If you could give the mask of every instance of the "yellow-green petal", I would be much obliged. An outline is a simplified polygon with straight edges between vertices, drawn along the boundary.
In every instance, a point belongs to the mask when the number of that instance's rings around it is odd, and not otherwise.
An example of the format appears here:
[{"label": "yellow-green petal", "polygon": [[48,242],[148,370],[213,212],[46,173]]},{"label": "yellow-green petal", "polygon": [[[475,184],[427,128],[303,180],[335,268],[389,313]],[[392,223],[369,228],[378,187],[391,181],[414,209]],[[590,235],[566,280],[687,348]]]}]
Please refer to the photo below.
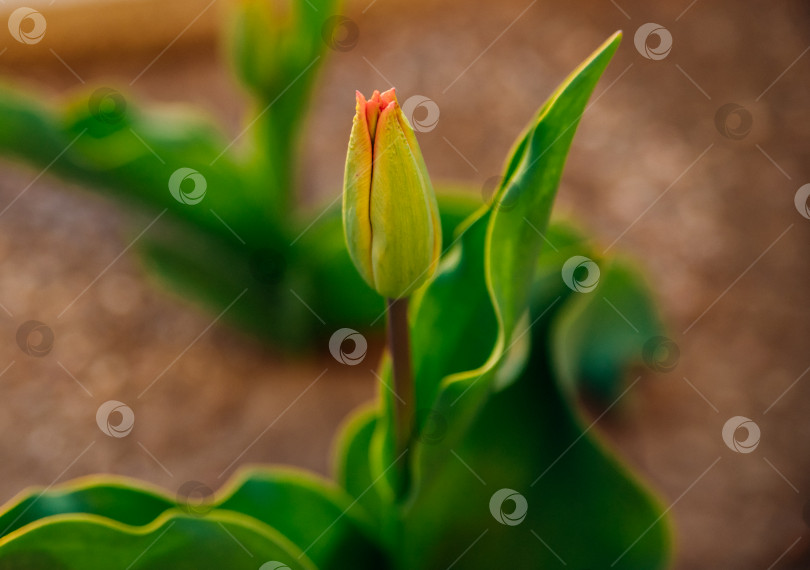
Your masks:
[{"label": "yellow-green petal", "polygon": [[385,109],[379,116],[374,147],[374,163],[371,186],[372,263],[376,291],[387,297],[396,298],[408,296],[432,275],[436,228],[432,211],[431,201],[435,201],[429,179],[421,163],[421,155],[415,156],[403,130],[399,116],[401,112],[397,104],[393,104]]},{"label": "yellow-green petal", "polygon": [[351,132],[344,175],[343,214],[344,231],[349,254],[362,277],[373,289],[375,285],[372,268],[371,253],[372,232],[370,214],[370,197],[372,178],[372,146],[365,109],[365,99],[358,92],[356,110]]}]

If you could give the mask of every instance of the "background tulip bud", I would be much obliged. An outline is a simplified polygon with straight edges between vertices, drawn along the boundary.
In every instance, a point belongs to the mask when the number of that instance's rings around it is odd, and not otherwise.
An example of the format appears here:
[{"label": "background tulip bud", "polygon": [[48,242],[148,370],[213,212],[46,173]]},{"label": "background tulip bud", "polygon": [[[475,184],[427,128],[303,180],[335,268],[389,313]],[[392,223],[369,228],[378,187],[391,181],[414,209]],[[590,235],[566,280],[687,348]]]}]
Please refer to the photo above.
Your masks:
[{"label": "background tulip bud", "polygon": [[355,117],[351,133],[345,170],[343,204],[343,223],[349,254],[364,280],[381,295],[394,299],[408,296],[432,276],[438,263],[441,245],[441,231],[435,195],[413,130],[399,107],[394,89],[381,94],[377,90],[368,101],[358,91]]},{"label": "background tulip bud", "polygon": [[239,0],[231,3],[231,22],[228,45],[233,68],[243,85],[251,92],[254,117],[249,133],[254,143],[246,145],[254,151],[249,168],[257,172],[257,176],[267,182],[261,201],[265,214],[276,226],[281,226],[291,207],[289,190],[295,185],[293,166],[296,161],[295,156],[312,87],[327,46],[323,39],[323,29],[328,16],[336,10],[338,0]]},{"label": "background tulip bud", "polygon": [[[284,91],[291,89],[296,92],[294,96],[304,96],[307,90],[297,85],[301,81],[307,88],[316,73],[313,64],[324,47],[321,37],[321,27],[325,16],[313,6],[293,0],[270,1],[266,0],[241,0],[232,6],[231,28],[228,40],[229,50],[234,69],[243,83],[263,101],[272,101]],[[334,2],[330,0],[319,0],[320,7],[329,9]],[[292,80],[305,71],[310,71],[306,75],[291,85]]]}]

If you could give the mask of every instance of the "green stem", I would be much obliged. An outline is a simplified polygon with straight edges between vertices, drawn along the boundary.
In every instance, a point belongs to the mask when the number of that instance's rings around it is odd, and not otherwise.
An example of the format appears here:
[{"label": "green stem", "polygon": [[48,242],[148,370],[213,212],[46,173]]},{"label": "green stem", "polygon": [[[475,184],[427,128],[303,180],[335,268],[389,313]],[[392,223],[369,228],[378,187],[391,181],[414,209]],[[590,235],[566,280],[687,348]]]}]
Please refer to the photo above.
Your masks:
[{"label": "green stem", "polygon": [[[410,338],[408,319],[408,298],[387,299],[388,315],[387,327],[388,337],[388,345],[392,360],[393,378],[393,391],[395,395],[395,404],[394,417],[396,433],[397,451],[398,456],[406,452],[409,446],[414,426],[415,411],[414,406],[415,399],[411,357]],[[401,464],[407,466],[407,457],[405,457]],[[403,485],[407,484],[403,477]]]},{"label": "green stem", "polygon": [[280,226],[289,222],[292,210],[295,206],[295,172],[299,121],[282,117],[272,109],[266,112],[259,109],[255,113],[257,119],[251,130],[254,138],[254,154],[250,167],[254,173],[254,179],[262,182],[254,189],[256,202],[264,206],[266,216]]}]

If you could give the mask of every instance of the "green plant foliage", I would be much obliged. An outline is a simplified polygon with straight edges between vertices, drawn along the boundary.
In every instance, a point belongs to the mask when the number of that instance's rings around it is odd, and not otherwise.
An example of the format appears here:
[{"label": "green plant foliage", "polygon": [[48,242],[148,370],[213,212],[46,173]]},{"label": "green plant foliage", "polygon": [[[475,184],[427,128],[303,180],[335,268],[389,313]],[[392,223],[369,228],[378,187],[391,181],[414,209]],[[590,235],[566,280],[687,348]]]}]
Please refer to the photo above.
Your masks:
[{"label": "green plant foliage", "polygon": [[[0,527],[4,541],[14,537],[14,531],[24,527],[30,530],[37,521],[105,521],[119,523],[104,531],[109,533],[142,534],[144,527],[161,528],[154,521],[171,512],[208,519],[211,513],[228,515],[241,514],[234,521],[247,526],[256,525],[257,521],[281,534],[320,568],[339,568],[343,564],[361,568],[370,568],[382,563],[383,555],[375,540],[375,531],[371,519],[360,509],[352,509],[353,498],[335,484],[304,472],[288,469],[253,468],[239,474],[215,497],[172,497],[136,481],[110,477],[90,477],[50,489],[29,489],[10,502],[0,516]],[[206,487],[201,483],[191,482],[193,491]],[[4,558],[4,547],[0,547],[0,569]]]},{"label": "green plant foliage", "polygon": [[249,516],[275,528],[300,548],[319,568],[370,568],[383,566],[384,557],[375,540],[376,532],[371,518],[361,509],[353,509],[353,499],[342,489],[331,483],[314,476],[299,472],[279,469],[254,469],[234,484],[235,489],[222,500],[214,504],[215,508],[235,511]]},{"label": "green plant foliage", "polygon": [[[135,243],[146,267],[187,301],[198,302],[218,313],[239,297],[223,318],[254,334],[289,348],[301,347],[332,332],[291,294],[294,290],[330,325],[363,328],[378,318],[385,305],[357,274],[346,251],[338,203],[308,218],[286,214],[281,217],[266,198],[270,187],[279,188],[248,168],[245,158],[226,154],[211,164],[229,142],[205,117],[175,110],[140,112],[130,101],[125,115],[115,124],[106,123],[89,109],[86,94],[59,112],[28,95],[6,88],[0,90],[0,152],[22,159],[40,169],[53,163],[48,172],[79,182],[136,207],[135,236],[159,215],[161,219]],[[205,175],[208,189],[202,202],[193,206],[176,201],[168,191],[168,179],[179,165],[197,170]],[[453,190],[439,198],[445,237],[481,203]],[[330,282],[329,289],[318,286]],[[272,326],[285,321],[285,327]]]},{"label": "green plant foliage", "polygon": [[[299,348],[331,332],[290,291],[305,299],[323,320],[343,326],[365,327],[383,310],[383,304],[356,273],[345,250],[338,207],[304,214],[293,207],[299,140],[315,78],[328,52],[330,28],[340,6],[335,0],[279,3],[262,0],[246,0],[233,5],[228,48],[234,70],[248,91],[250,102],[243,129],[236,138],[227,136],[213,120],[188,106],[139,107],[130,95],[105,86],[81,91],[64,105],[55,105],[7,86],[0,88],[0,153],[114,198],[139,214],[132,223],[132,238],[153,221],[159,219],[135,244],[147,267],[184,300],[201,304],[218,314],[239,296],[239,300],[222,317],[254,334],[289,348]],[[199,203],[184,203],[169,192],[169,179],[178,168],[194,169],[204,177],[207,188]],[[320,295],[323,282],[331,283],[329,295]]]},{"label": "green plant foliage", "polygon": [[[474,554],[464,561],[464,568],[517,567],[529,560],[539,568],[560,563],[544,543],[545,539],[580,568],[607,566],[638,538],[644,535],[618,563],[617,568],[655,568],[663,565],[668,545],[666,524],[644,532],[659,515],[659,506],[584,432],[584,426],[564,403],[560,382],[544,343],[568,347],[564,339],[549,340],[548,325],[556,315],[555,304],[576,305],[581,300],[561,293],[552,298],[534,291],[534,272],[563,165],[576,125],[592,90],[618,44],[619,36],[612,38],[562,84],[529,127],[510,158],[496,202],[502,207],[482,210],[467,224],[433,281],[416,304],[413,317],[414,359],[418,407],[433,410],[448,426],[441,442],[414,440],[410,494],[400,498],[396,522],[383,521],[388,547],[396,553],[397,568],[447,567],[475,543]],[[392,397],[386,394],[371,444],[369,466],[381,498],[395,497],[399,485],[390,466],[404,460],[393,452]],[[517,489],[535,508],[518,529],[497,522],[488,509],[489,498],[499,488]],[[619,350],[616,363],[619,369],[638,355]],[[567,355],[575,364],[587,350],[575,344]],[[532,351],[518,350],[525,335],[534,338]],[[622,511],[622,525],[613,525],[609,518]],[[612,290],[613,273],[601,290]],[[390,382],[385,366],[380,374]],[[640,305],[639,313],[651,307]]]},{"label": "green plant foliage", "polygon": [[622,378],[626,375],[628,364],[640,362],[644,344],[652,338],[661,334],[662,326],[649,291],[639,271],[628,261],[618,258],[604,261],[598,286],[592,292],[585,294],[574,293],[555,316],[549,349],[558,375],[565,389],[572,393],[577,387],[583,387],[592,395],[604,401],[614,398],[618,395]]},{"label": "green plant foliage", "polygon": [[112,519],[131,526],[141,526],[151,522],[161,513],[176,505],[173,501],[161,491],[149,488],[139,482],[133,480],[96,477],[89,477],[72,482],[67,486],[50,489],[30,488],[8,503],[0,516],[0,536],[5,536],[28,524],[47,517],[62,514],[92,514]]},{"label": "green plant foliage", "polygon": [[[448,255],[438,277],[433,281],[417,304],[413,327],[415,372],[419,407],[435,408],[449,416],[448,422],[457,430],[463,429],[489,391],[489,385],[503,356],[512,346],[511,339],[519,320],[527,310],[539,252],[544,242],[540,232],[545,231],[570,143],[589,96],[620,41],[618,34],[572,73],[545,104],[520,138],[507,164],[502,183],[496,194],[495,204],[511,203],[511,207],[483,208],[466,227],[455,248]],[[472,307],[481,308],[474,316],[476,345],[470,348],[468,328],[454,349],[436,350],[432,345],[439,329],[447,326],[449,307],[456,307],[452,322],[458,313],[471,312]],[[390,465],[394,459],[392,426],[381,423],[377,428],[381,433],[376,439],[383,449],[377,451],[378,467]],[[455,363],[451,358],[460,351],[484,360],[472,366],[470,362]],[[439,360],[441,375],[435,377],[421,368],[423,358],[435,365]],[[423,316],[419,309],[427,303],[429,312]],[[393,405],[391,395],[386,401],[389,407]],[[464,295],[464,302],[459,302],[458,295]]]},{"label": "green plant foliage", "polygon": [[[382,389],[374,406],[363,408],[350,418],[335,443],[335,483],[291,470],[257,469],[245,472],[209,500],[193,504],[126,480],[100,478],[20,495],[1,513],[0,568],[256,568],[271,560],[296,568],[392,570],[446,568],[614,568],[646,570],[665,567],[671,546],[669,523],[660,504],[596,438],[574,403],[572,387],[581,382],[597,395],[610,398],[619,390],[628,367],[638,361],[645,340],[662,332],[650,295],[638,272],[624,260],[597,256],[574,225],[548,220],[572,137],[590,95],[621,39],[616,33],[568,77],[530,123],[507,160],[504,178],[492,204],[470,214],[469,202],[456,200],[442,217],[446,248],[435,279],[415,296],[410,315],[417,412],[415,432],[407,453],[394,452],[392,393]],[[313,255],[298,261],[287,258],[281,281],[335,300],[339,294],[315,286],[329,272],[344,276],[339,286],[350,285],[348,257],[330,265],[345,250],[335,245],[340,219],[330,213],[298,242]],[[206,270],[228,259],[229,248],[212,249],[209,265],[157,238],[148,243],[151,259],[163,259],[163,270],[177,266],[175,278],[193,290],[198,280],[212,279],[196,293],[220,300],[238,291],[244,275],[235,270],[220,278]],[[571,256],[587,256],[600,266],[600,282],[587,292],[573,291],[560,276]],[[257,312],[274,305],[269,292],[252,306]],[[390,381],[390,360],[384,357],[378,374]],[[498,502],[504,488],[512,499]]]},{"label": "green plant foliage", "polygon": [[5,539],[0,546],[0,567],[4,570],[62,570],[128,568],[133,570],[160,569],[197,570],[201,568],[225,568],[237,570],[256,570],[263,561],[280,561],[292,570],[316,570],[316,566],[282,535],[270,527],[242,515],[226,511],[213,511],[204,518],[195,517],[174,511],[169,511],[144,527],[127,527],[111,520],[91,515],[75,515],[59,516],[29,525],[24,532]]}]

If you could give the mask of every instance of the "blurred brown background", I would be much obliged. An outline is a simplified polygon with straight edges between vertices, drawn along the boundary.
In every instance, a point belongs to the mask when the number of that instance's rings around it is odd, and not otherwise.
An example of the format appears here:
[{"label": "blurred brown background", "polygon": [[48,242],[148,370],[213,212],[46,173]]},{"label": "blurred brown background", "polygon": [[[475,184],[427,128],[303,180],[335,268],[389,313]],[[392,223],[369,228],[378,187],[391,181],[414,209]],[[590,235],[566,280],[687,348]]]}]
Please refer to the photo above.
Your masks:
[{"label": "blurred brown background", "polygon": [[[810,545],[802,511],[810,496],[810,352],[809,263],[810,223],[794,207],[794,193],[810,179],[807,148],[810,129],[810,9],[805,2],[678,1],[655,7],[636,0],[565,2],[520,0],[445,2],[351,1],[343,11],[360,26],[360,42],[351,52],[332,52],[317,90],[304,151],[301,203],[314,208],[338,194],[355,92],[397,86],[401,101],[416,93],[432,98],[442,110],[436,129],[418,136],[433,178],[466,181],[476,190],[496,174],[516,134],[560,80],[615,29],[624,29],[625,39],[582,120],[563,179],[557,212],[573,215],[608,250],[630,253],[647,271],[682,355],[677,369],[665,375],[648,374],[597,428],[664,498],[677,527],[675,568],[808,568]],[[108,201],[43,175],[0,218],[0,334],[0,387],[0,499],[7,500],[22,488],[101,471],[140,477],[174,490],[193,479],[217,489],[237,465],[254,462],[289,463],[327,473],[332,432],[349,411],[373,395],[372,367],[380,347],[358,369],[338,366],[325,348],[304,358],[288,357],[262,346],[152,285],[126,247],[133,234],[129,217]],[[27,47],[0,33],[0,71],[5,79],[56,98],[87,85],[125,88],[134,102],[193,103],[217,118],[229,133],[238,134],[245,100],[232,79],[217,41],[227,1],[162,3],[133,0],[102,4],[60,1],[56,6],[29,4],[51,15],[45,42]],[[136,414],[135,430],[125,439],[106,438],[95,425],[96,408],[110,398],[129,404]],[[754,454],[736,454],[724,445],[720,430],[731,416],[747,416],[761,427],[762,439]],[[53,351],[43,359],[26,356],[14,342],[18,326],[32,318],[48,324],[56,334]],[[665,27],[673,37],[672,51],[661,60],[644,59],[633,44],[634,31],[649,21]],[[727,103],[742,105],[754,122],[738,141],[723,135],[714,123],[718,110]],[[38,173],[6,163],[0,176],[0,208],[5,208]],[[737,115],[724,124],[732,133],[746,130]]]}]

